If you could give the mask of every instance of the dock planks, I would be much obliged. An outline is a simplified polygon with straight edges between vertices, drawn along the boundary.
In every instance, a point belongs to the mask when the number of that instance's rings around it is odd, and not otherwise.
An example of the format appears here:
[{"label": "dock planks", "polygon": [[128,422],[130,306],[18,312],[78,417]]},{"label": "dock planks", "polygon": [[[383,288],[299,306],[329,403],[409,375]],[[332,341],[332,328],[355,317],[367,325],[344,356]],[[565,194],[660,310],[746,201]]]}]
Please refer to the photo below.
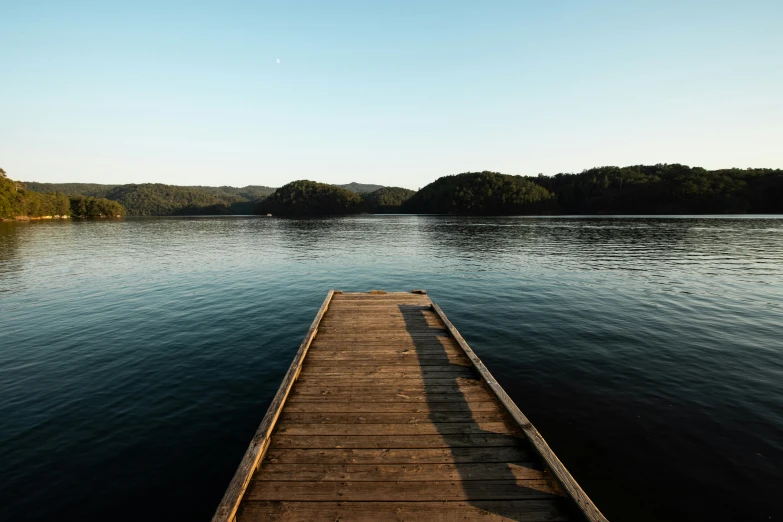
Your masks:
[{"label": "dock planks", "polygon": [[422,290],[411,293],[346,293],[330,291],[317,315],[213,518],[213,522],[242,522],[276,520],[433,520],[532,521],[555,520],[606,520],[560,462],[537,431],[499,385],[438,306]]}]

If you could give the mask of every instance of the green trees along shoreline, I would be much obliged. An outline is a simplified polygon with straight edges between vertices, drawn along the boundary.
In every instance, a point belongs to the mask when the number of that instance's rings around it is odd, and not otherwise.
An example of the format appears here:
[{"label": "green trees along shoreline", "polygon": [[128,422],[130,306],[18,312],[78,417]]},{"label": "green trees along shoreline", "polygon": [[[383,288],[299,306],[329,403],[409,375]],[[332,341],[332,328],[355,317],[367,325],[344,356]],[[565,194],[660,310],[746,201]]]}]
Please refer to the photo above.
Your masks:
[{"label": "green trees along shoreline", "polygon": [[70,201],[71,217],[91,218],[104,217],[120,217],[124,216],[126,212],[124,207],[116,201],[111,200],[104,198],[98,198],[87,196],[71,196]]},{"label": "green trees along shoreline", "polygon": [[398,213],[402,211],[402,204],[416,193],[412,190],[396,187],[384,187],[360,194],[341,187],[307,180],[299,180],[285,185],[263,200],[258,203],[257,213],[284,216],[321,216],[364,213]]},{"label": "green trees along shoreline", "polygon": [[545,188],[521,176],[514,176],[485,171],[478,173],[466,173],[442,177],[418,191],[402,205],[403,211],[417,213],[487,215],[510,215],[540,213],[549,210],[555,196]]},{"label": "green trees along shoreline", "polygon": [[4,170],[0,168],[0,219],[8,220],[17,219],[61,218],[76,217],[84,218],[91,217],[120,217],[125,214],[125,210],[119,203],[103,198],[99,198],[79,196],[70,197],[61,193],[40,193],[26,189],[24,185],[8,178]]},{"label": "green trees along shoreline", "polygon": [[359,213],[362,209],[362,198],[358,193],[332,185],[305,180],[300,180],[284,185],[258,204],[258,213],[291,216],[313,216],[351,214]]},{"label": "green trees along shoreline", "polygon": [[640,165],[625,167],[601,167],[590,169],[578,174],[563,174],[528,178],[556,195],[549,212],[560,214],[677,214],[783,213],[783,169],[729,169],[709,170],[677,164],[660,164],[656,165]]},{"label": "green trees along shoreline", "polygon": [[308,181],[297,181],[283,187],[268,198],[274,205],[259,205],[259,212],[286,216],[370,213],[407,213],[473,215],[559,215],[624,214],[631,215],[756,213],[760,214],[783,213],[783,172],[779,169],[733,169],[709,170],[677,164],[660,164],[623,167],[598,167],[575,174],[560,174],[553,176],[516,176],[486,171],[444,176],[415,192],[397,187],[386,187],[352,198],[336,187]]},{"label": "green trees along shoreline", "polygon": [[70,217],[70,203],[68,197],[62,194],[42,194],[26,190],[19,184],[8,178],[4,170],[0,169],[0,219],[12,219],[50,217]]},{"label": "green trees along shoreline", "polygon": [[0,169],[0,218],[55,216],[156,216],[173,215],[270,214],[281,216],[312,216],[369,213],[404,213],[482,215],[688,214],[783,213],[783,172],[779,169],[727,169],[711,170],[677,164],[659,164],[622,167],[598,167],[578,173],[530,176],[510,175],[487,171],[444,176],[417,191],[396,187],[362,184],[332,185],[305,180],[295,181],[277,189],[263,186],[231,187],[176,186],[160,184],[105,185],[82,183],[67,184],[23,183],[11,181]]}]

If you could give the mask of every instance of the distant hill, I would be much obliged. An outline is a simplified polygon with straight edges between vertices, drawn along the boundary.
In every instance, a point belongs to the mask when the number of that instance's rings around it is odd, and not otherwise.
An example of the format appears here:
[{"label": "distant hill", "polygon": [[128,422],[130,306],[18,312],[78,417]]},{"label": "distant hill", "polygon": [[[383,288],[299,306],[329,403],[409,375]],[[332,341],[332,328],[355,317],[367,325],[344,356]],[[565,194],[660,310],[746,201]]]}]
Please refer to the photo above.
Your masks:
[{"label": "distant hill", "polygon": [[261,214],[269,213],[282,216],[314,216],[356,214],[362,211],[362,198],[356,192],[333,185],[306,180],[299,180],[287,184],[277,190],[271,195],[259,203],[257,212]]},{"label": "distant hill", "polygon": [[45,183],[27,181],[22,182],[26,189],[40,193],[60,193],[69,196],[74,196],[79,195],[102,198],[106,197],[110,190],[111,190],[119,185],[88,183]]},{"label": "distant hill", "polygon": [[499,215],[529,214],[548,210],[554,198],[553,194],[543,187],[524,177],[486,171],[445,176],[424,187],[407,200],[402,206],[403,211],[413,213],[446,214]]},{"label": "distant hill", "polygon": [[557,195],[550,212],[560,214],[699,214],[722,213],[783,213],[783,169],[726,169],[710,170],[678,164],[657,164],[620,167],[610,166],[593,168],[574,174],[562,174],[526,178]]},{"label": "distant hill", "polygon": [[256,202],[240,195],[223,192],[213,188],[188,187],[159,184],[130,184],[118,186],[109,191],[107,198],[118,201],[126,208],[128,215],[135,216],[194,215],[247,214],[252,213]]},{"label": "distant hill", "polygon": [[184,186],[183,188],[204,190],[217,195],[231,194],[242,197],[250,201],[263,198],[273,193],[276,189],[272,187],[264,186],[258,186],[248,185],[250,186],[240,187],[222,186],[218,187],[202,186]]},{"label": "distant hill", "polygon": [[201,186],[181,186],[161,184],[137,184],[115,185],[87,183],[53,183],[23,182],[27,190],[42,193],[58,193],[70,196],[85,196],[118,201],[126,209],[126,215],[133,216],[233,214],[252,214],[259,200],[274,192],[274,188],[263,186],[232,187],[228,186],[215,187]]},{"label": "distant hill", "polygon": [[369,193],[361,194],[365,204],[366,211],[373,213],[399,213],[404,203],[415,194],[415,191],[399,187],[384,187]]},{"label": "distant hill", "polygon": [[[677,164],[595,167],[578,173],[563,173],[552,176],[517,176],[486,171],[444,176],[416,192],[401,188],[353,182],[341,185],[322,184],[289,186],[274,200],[278,210],[275,214],[308,215],[362,212],[377,213],[470,214],[482,215],[547,214],[640,214],[783,213],[783,171],[779,169],[729,169],[709,170]],[[81,196],[118,201],[126,210],[126,215],[251,214],[259,209],[259,202],[275,193],[275,188],[263,186],[230,187],[178,186],[159,184],[118,185],[87,183],[64,183],[12,182],[6,179],[4,186],[5,195],[0,214],[21,216],[58,215],[67,207],[65,199],[54,197],[55,193],[69,197]],[[361,203],[355,208],[340,190],[360,198]],[[322,187],[332,187],[336,191],[331,192]]]},{"label": "distant hill", "polygon": [[119,217],[125,214],[125,210],[118,202],[90,196],[73,196],[69,197],[61,192],[41,193],[27,189],[23,183],[8,179],[4,171],[0,168],[0,220],[12,219],[81,217],[85,218],[114,217]]},{"label": "distant hill", "polygon": [[602,214],[663,214],[680,215],[684,214],[769,213],[783,213],[783,169],[726,169],[710,170],[678,164],[656,164],[621,167],[611,166],[591,168],[580,173],[564,173],[553,176],[514,176],[490,172],[470,173],[442,177],[423,188],[402,205],[402,212],[488,215],[542,214],[579,215]]},{"label": "distant hill", "polygon": [[335,185],[335,186],[361,194],[370,193],[378,190],[385,187],[382,185],[368,184],[364,184],[353,182],[349,183],[340,185]]}]

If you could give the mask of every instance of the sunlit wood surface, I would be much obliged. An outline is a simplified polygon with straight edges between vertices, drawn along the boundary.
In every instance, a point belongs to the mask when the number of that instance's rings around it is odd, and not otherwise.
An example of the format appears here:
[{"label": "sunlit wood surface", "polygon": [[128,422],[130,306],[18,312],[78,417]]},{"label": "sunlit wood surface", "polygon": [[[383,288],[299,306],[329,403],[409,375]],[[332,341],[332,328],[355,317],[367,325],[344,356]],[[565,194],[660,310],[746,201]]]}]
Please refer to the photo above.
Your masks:
[{"label": "sunlit wood surface", "polygon": [[237,492],[222,515],[241,522],[273,520],[483,520],[555,521],[604,518],[585,517],[530,443],[523,429],[481,373],[483,364],[474,364],[475,355],[462,347],[462,337],[451,333],[452,326],[424,293],[336,293],[324,303],[298,367],[292,366],[290,392],[280,395],[275,415],[267,414],[268,430],[257,435],[256,462],[245,481],[235,477]]}]

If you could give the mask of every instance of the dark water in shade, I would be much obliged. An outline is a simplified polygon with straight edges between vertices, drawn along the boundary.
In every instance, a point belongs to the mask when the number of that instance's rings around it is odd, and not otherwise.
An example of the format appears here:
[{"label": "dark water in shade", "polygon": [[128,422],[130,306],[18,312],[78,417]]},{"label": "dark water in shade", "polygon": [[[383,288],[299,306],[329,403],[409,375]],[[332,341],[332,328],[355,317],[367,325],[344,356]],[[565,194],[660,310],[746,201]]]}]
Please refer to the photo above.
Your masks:
[{"label": "dark water in shade", "polygon": [[260,218],[127,219],[123,221],[0,223],[0,520],[209,520],[328,288],[350,290],[426,288],[610,520],[783,520],[783,218],[477,218],[376,216],[322,220],[284,220]]}]

